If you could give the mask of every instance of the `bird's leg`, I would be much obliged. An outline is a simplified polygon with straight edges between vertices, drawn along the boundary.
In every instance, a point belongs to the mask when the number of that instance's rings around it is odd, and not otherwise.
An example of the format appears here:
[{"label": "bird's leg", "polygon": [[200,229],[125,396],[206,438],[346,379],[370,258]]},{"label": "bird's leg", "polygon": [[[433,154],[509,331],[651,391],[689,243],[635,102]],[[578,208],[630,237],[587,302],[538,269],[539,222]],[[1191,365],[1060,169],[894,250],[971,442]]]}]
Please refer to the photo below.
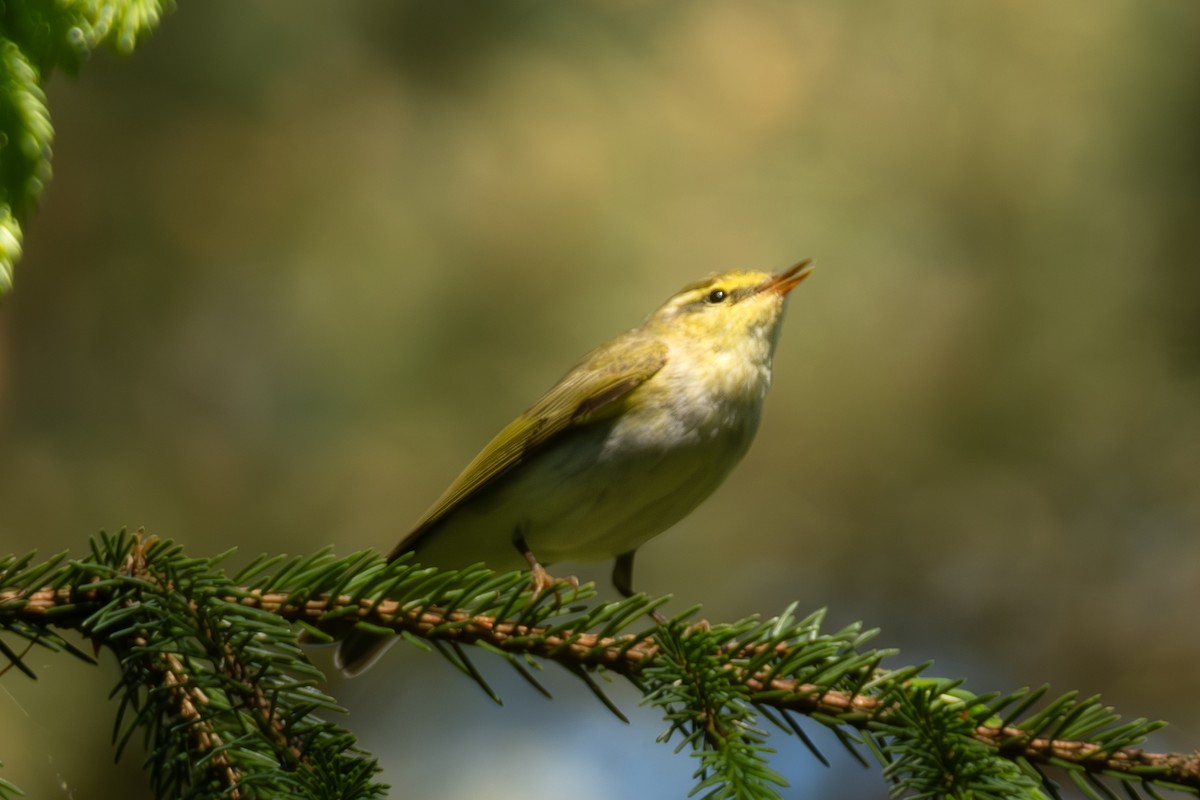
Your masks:
[{"label": "bird's leg", "polygon": [[628,551],[617,556],[614,565],[611,578],[612,584],[622,596],[629,598],[633,596],[632,581],[632,574],[635,551]]},{"label": "bird's leg", "polygon": [[[636,551],[628,551],[617,556],[615,561],[611,579],[613,585],[622,596],[628,598],[634,595],[632,584],[633,563]],[[667,619],[656,609],[649,611],[649,616],[658,624],[664,623]]]},{"label": "bird's leg", "polygon": [[512,539],[514,545],[526,560],[531,569],[531,592],[535,599],[545,590],[558,583],[565,583],[577,589],[579,584],[577,579],[573,576],[563,579],[556,579],[549,574],[533,553],[525,540],[522,530],[519,526],[514,531]]}]

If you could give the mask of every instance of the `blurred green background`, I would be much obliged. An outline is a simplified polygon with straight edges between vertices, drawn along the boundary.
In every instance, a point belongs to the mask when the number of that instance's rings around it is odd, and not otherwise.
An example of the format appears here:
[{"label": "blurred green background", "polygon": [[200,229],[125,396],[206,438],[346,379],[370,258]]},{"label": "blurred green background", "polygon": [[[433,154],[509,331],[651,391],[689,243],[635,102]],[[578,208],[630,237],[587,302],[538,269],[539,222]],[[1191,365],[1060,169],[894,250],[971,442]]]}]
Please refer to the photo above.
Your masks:
[{"label": "blurred green background", "polygon": [[[792,297],[760,438],[740,469],[697,513],[641,551],[638,586],[719,620],[828,605],[832,626],[862,619],[908,663],[935,657],[934,674],[967,675],[978,692],[1041,683],[1099,693],[1127,714],[1172,720],[1153,747],[1189,751],[1200,745],[1200,713],[1193,686],[1200,569],[1200,13],[1195,0],[1074,0],[1041,7],[1019,2],[891,1],[344,3],[185,1],[130,60],[100,54],[76,80],[55,76],[47,87],[56,129],[54,180],[29,228],[14,293],[0,309],[0,552],[83,550],[97,529],[139,528],[183,542],[192,555],[389,548],[479,447],[591,347],[632,325],[685,282],[734,266],[775,270],[812,256],[819,269]],[[397,651],[364,678],[330,687],[352,712],[348,721],[412,798],[684,797],[694,763],[653,742],[664,724],[618,684],[613,693],[634,724],[617,723],[577,683],[550,670],[551,703],[482,658],[508,703],[500,710],[437,657]],[[113,671],[38,652],[38,683],[10,671],[0,682],[0,772],[36,798],[143,798],[138,752],[112,766]],[[830,738],[814,733],[839,766],[825,771],[793,740],[777,737],[789,797],[884,798],[882,779],[848,764]]]}]

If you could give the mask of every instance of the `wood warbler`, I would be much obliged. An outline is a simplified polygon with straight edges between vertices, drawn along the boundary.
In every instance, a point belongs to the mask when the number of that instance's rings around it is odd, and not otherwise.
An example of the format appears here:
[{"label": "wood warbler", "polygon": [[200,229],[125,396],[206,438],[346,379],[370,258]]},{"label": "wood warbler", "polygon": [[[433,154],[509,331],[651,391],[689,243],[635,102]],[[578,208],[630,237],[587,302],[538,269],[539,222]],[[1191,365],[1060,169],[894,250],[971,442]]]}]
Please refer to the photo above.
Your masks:
[{"label": "wood warbler", "polygon": [[[807,259],[776,275],[754,271],[729,271],[686,286],[634,328],[592,351],[531,407],[507,426],[481,451],[390,554],[389,561],[411,551],[419,564],[458,569],[480,561],[496,571],[530,566],[535,593],[553,583],[542,565],[562,561],[599,561],[615,558],[612,583],[625,596],[631,595],[633,558],[637,548],[687,515],[721,483],[746,452],[759,425],[762,404],[771,381],[773,355],[789,292],[812,272]],[[394,638],[354,630],[340,645],[335,662],[348,676],[364,671]]]}]

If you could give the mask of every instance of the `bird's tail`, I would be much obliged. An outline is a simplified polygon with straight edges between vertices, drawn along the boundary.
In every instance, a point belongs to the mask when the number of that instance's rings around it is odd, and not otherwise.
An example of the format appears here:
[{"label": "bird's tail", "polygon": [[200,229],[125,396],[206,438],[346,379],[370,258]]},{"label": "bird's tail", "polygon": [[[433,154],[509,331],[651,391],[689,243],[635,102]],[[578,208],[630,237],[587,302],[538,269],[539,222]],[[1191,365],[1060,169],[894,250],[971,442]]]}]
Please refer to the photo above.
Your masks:
[{"label": "bird's tail", "polygon": [[348,677],[354,677],[367,669],[396,641],[397,637],[353,630],[339,644],[334,657],[334,664]]}]

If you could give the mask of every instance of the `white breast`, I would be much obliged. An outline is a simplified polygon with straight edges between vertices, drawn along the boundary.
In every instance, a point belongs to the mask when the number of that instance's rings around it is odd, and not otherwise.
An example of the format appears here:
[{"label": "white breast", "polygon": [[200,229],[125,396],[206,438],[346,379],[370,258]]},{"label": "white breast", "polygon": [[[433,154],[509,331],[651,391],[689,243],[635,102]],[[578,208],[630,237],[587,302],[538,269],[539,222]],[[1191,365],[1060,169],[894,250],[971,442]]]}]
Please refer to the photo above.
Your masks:
[{"label": "white breast", "polygon": [[684,517],[715,490],[748,449],[759,424],[762,402],[770,383],[770,338],[749,336],[737,350],[672,352],[663,369],[631,399],[633,407],[620,416],[566,433],[446,516],[417,546],[418,562],[456,568],[482,560],[494,569],[514,569],[525,565],[511,540],[518,529],[541,562],[605,560],[635,549]]}]

